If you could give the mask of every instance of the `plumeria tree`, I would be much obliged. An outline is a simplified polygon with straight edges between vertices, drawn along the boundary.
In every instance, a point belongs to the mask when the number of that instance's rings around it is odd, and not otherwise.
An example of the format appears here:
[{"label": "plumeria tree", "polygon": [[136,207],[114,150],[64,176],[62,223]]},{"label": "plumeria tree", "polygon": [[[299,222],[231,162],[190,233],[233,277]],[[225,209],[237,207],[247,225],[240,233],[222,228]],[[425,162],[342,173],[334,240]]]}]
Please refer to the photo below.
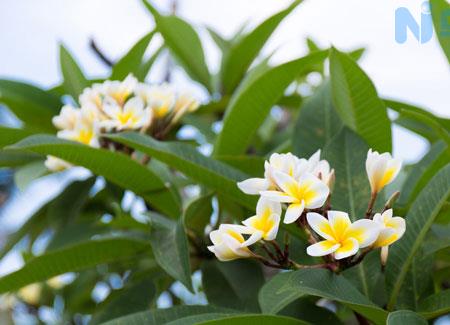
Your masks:
[{"label": "plumeria tree", "polygon": [[[89,80],[64,45],[59,49],[63,83],[47,90],[14,80],[0,80],[0,102],[20,120],[20,128],[0,126],[0,165],[14,170],[16,181],[24,188],[31,180],[49,175],[71,175],[82,169],[85,176],[71,182],[4,241],[0,256],[20,252],[24,262],[19,269],[0,278],[1,312],[5,319],[18,314],[45,321],[49,309],[58,323],[104,324],[322,324],[326,323],[393,324],[424,324],[450,312],[449,252],[450,222],[450,121],[403,101],[380,98],[373,83],[357,62],[365,50],[341,51],[333,47],[323,49],[307,38],[308,54],[278,65],[270,65],[270,57],[258,55],[281,21],[302,3],[298,0],[252,29],[242,28],[230,40],[206,28],[222,55],[219,72],[211,74],[196,29],[177,16],[161,14],[147,1],[142,2],[154,20],[156,28],[143,37],[119,60],[112,62],[94,46],[99,58],[112,67],[109,76]],[[430,143],[428,151],[417,164],[405,165],[391,154],[393,123],[421,136]],[[170,55],[196,86],[204,89],[205,99],[197,98],[192,91],[178,88],[166,78],[158,83],[145,82],[161,55]],[[443,0],[434,0],[432,12],[439,40],[449,60],[450,46],[438,20],[450,6]],[[149,57],[144,54],[157,33],[165,43]],[[99,291],[108,292],[100,298]]]}]

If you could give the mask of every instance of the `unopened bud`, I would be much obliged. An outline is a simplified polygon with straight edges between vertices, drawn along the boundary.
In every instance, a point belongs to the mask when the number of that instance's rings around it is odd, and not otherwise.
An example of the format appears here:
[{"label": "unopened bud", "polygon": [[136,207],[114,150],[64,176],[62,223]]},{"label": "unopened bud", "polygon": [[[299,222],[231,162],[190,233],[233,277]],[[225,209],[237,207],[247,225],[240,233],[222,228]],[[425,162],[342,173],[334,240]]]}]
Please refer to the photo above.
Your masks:
[{"label": "unopened bud", "polygon": [[389,246],[383,246],[381,249],[381,256],[380,254],[381,259],[381,263],[383,267],[386,265],[388,257],[389,250]]},{"label": "unopened bud", "polygon": [[330,192],[332,192],[334,188],[335,182],[335,171],[336,170],[332,169],[329,175],[328,179],[327,184],[330,190]]}]

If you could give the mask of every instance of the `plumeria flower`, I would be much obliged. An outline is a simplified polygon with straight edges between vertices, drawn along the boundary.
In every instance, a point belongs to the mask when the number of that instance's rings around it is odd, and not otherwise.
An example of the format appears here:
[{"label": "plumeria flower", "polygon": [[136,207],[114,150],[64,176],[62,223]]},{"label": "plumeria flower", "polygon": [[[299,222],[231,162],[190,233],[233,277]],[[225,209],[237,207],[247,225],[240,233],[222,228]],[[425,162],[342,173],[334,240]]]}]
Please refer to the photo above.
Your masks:
[{"label": "plumeria flower", "polygon": [[324,256],[329,254],[333,254],[335,259],[342,259],[356,254],[360,248],[364,248],[373,244],[377,239],[380,232],[380,225],[373,220],[365,219],[359,219],[352,224],[347,213],[338,211],[328,211],[328,219],[317,213],[307,213],[307,219],[308,223],[313,230],[325,240],[319,242],[309,246],[307,250],[308,255],[313,256]]},{"label": "plumeria flower", "polygon": [[405,232],[406,228],[406,224],[404,219],[400,217],[393,217],[393,209],[389,209],[382,213],[383,214],[378,213],[374,216],[373,220],[380,225],[381,229],[380,233],[377,239],[373,245],[376,248],[381,247],[381,253],[382,263],[384,266],[387,260],[388,250],[389,246],[401,238]]},{"label": "plumeria flower", "polygon": [[143,100],[139,97],[133,97],[126,102],[123,108],[114,100],[112,98],[105,100],[104,111],[108,118],[107,120],[101,122],[100,125],[108,129],[124,130],[127,129],[139,129],[150,124],[152,117],[152,113],[149,108],[145,108]]},{"label": "plumeria flower", "polygon": [[329,162],[326,160],[320,160],[321,151],[320,149],[314,153],[308,160],[308,164],[306,172],[308,172],[319,178],[331,189],[333,185],[334,179],[334,169],[331,169]]},{"label": "plumeria flower", "polygon": [[311,174],[303,174],[298,180],[287,174],[276,170],[273,175],[275,179],[277,187],[281,190],[277,191],[262,191],[261,195],[272,201],[289,204],[285,215],[284,222],[288,224],[296,221],[303,212],[305,208],[312,209],[321,207],[325,202],[329,194],[329,189],[326,184],[313,175]]},{"label": "plumeria flower", "polygon": [[70,105],[64,105],[61,110],[59,114],[59,115],[53,117],[52,121],[55,126],[59,129],[64,129],[73,130],[75,127],[77,123],[80,118],[80,110]]},{"label": "plumeria flower", "polygon": [[277,235],[279,226],[282,209],[281,208],[281,204],[277,202],[270,201],[263,197],[261,197],[257,204],[256,211],[256,215],[245,220],[243,224],[254,231],[255,237],[253,238],[263,239],[267,241],[270,241],[275,239]]},{"label": "plumeria flower", "polygon": [[194,112],[199,107],[199,103],[194,97],[187,93],[179,94],[174,105],[173,112],[172,123],[176,123],[181,117],[187,113]]},{"label": "plumeria flower", "polygon": [[110,97],[114,99],[121,107],[125,102],[128,98],[134,92],[137,85],[138,85],[138,81],[131,73],[122,81],[112,81],[108,80],[103,83],[102,90],[104,93],[105,97]]},{"label": "plumeria flower", "polygon": [[47,156],[47,158],[44,163],[47,169],[54,172],[59,172],[67,169],[73,166],[69,163],[63,160],[53,156]]},{"label": "plumeria flower", "polygon": [[377,193],[381,191],[384,187],[393,181],[398,174],[400,170],[402,165],[401,161],[397,159],[393,159],[390,153],[384,153],[380,154],[377,152],[370,149],[367,155],[366,165],[366,169],[372,191],[372,193]]},{"label": "plumeria flower", "polygon": [[63,130],[58,132],[57,135],[60,138],[74,141],[78,142],[94,147],[99,147],[100,145],[99,143],[98,132],[95,125],[87,123],[80,119],[73,130]]},{"label": "plumeria flower", "polygon": [[146,105],[152,109],[154,114],[155,118],[160,119],[164,118],[170,113],[171,113],[176,101],[176,95],[174,89],[169,84],[165,83],[161,85],[149,85],[141,84],[137,87],[136,91],[137,95],[141,97],[144,101]]},{"label": "plumeria flower", "polygon": [[79,97],[79,102],[82,107],[86,106],[93,105],[99,109],[100,110],[102,110],[102,103],[104,95],[104,90],[103,92],[104,85],[102,84],[97,83],[95,84],[94,84],[90,87],[84,89],[82,93]]},{"label": "plumeria flower", "polygon": [[[211,232],[210,234],[210,238],[213,244],[207,248],[221,261],[228,261],[240,258],[245,258],[249,257],[253,254],[247,247],[258,240],[256,235],[251,235],[253,231],[247,227],[239,225],[227,224],[221,224],[218,229]],[[242,234],[250,234],[251,236],[246,241]]]},{"label": "plumeria flower", "polygon": [[[244,193],[252,195],[258,195],[261,191],[272,190],[277,190],[276,182],[272,174],[276,171],[280,171],[294,177],[298,177],[300,169],[300,159],[294,155],[290,153],[280,154],[274,153],[270,156],[269,161],[265,161],[265,169],[264,178],[251,178],[238,183],[237,185]],[[306,159],[303,163],[306,164]]]}]

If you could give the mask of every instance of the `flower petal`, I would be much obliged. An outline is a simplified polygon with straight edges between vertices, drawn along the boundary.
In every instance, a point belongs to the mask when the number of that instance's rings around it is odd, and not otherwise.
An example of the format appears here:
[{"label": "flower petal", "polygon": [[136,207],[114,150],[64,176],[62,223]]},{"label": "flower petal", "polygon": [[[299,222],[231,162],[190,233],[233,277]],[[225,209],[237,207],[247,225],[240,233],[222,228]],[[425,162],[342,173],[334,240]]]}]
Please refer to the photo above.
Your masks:
[{"label": "flower petal", "polygon": [[311,256],[324,256],[332,253],[339,249],[340,245],[340,244],[334,242],[334,241],[324,240],[326,241],[321,241],[307,247],[307,254]]},{"label": "flower petal", "polygon": [[305,184],[305,183],[309,184],[307,190],[308,192],[305,199],[306,207],[310,209],[320,208],[326,201],[330,192],[328,186],[324,182],[320,180],[315,176],[311,174],[305,174],[300,180],[300,184]]},{"label": "flower petal", "polygon": [[328,240],[334,240],[334,234],[332,229],[327,219],[321,215],[317,213],[309,212],[311,213],[307,213],[307,219],[308,223],[313,230],[322,237]]},{"label": "flower petal", "polygon": [[276,202],[285,203],[290,203],[295,201],[296,199],[283,192],[275,191],[262,191],[261,190],[260,195],[268,199]]},{"label": "flower petal", "polygon": [[256,215],[261,216],[265,215],[269,216],[273,214],[278,214],[280,215],[282,211],[281,204],[278,202],[273,201],[268,199],[264,197],[260,197],[257,204],[256,211]]},{"label": "flower petal", "polygon": [[263,191],[267,190],[270,186],[270,182],[264,178],[251,178],[237,183],[237,185],[241,191],[245,193],[246,194],[252,195],[256,195]]},{"label": "flower petal", "polygon": [[336,211],[330,210],[327,215],[331,227],[333,231],[334,237],[336,241],[339,241],[345,238],[344,236],[345,236],[347,230],[351,224],[350,218],[349,217],[347,213],[339,211]]},{"label": "flower petal", "polygon": [[386,225],[387,227],[395,229],[397,233],[399,238],[401,238],[403,235],[406,229],[406,226],[405,219],[400,217],[392,217],[394,218],[390,219]]},{"label": "flower petal", "polygon": [[287,174],[276,170],[273,171],[273,176],[277,185],[280,188],[286,193],[291,196],[295,197],[297,192],[298,184],[296,180],[294,178]]},{"label": "flower petal", "polygon": [[374,243],[377,239],[380,233],[381,228],[380,224],[372,220],[366,219],[360,219],[351,224],[346,233],[346,237],[353,238],[357,240],[360,248],[368,247]]},{"label": "flower petal", "polygon": [[278,232],[280,222],[280,218],[281,218],[280,214],[274,214],[270,217],[273,218],[274,224],[270,231],[267,232],[263,238],[263,239],[268,241],[273,240],[275,240],[276,237]]},{"label": "flower petal", "polygon": [[243,248],[251,245],[257,242],[262,239],[263,235],[263,232],[261,231],[255,231],[245,242],[241,244]]},{"label": "flower petal", "polygon": [[380,232],[378,237],[373,245],[375,248],[380,247],[382,247],[390,245],[399,239],[399,238],[398,234],[395,229],[391,228],[385,228],[380,231]]},{"label": "flower petal", "polygon": [[335,259],[341,259],[354,255],[358,252],[359,247],[358,242],[355,238],[349,238],[342,242],[342,243],[340,247],[335,251],[334,255]]},{"label": "flower petal", "polygon": [[300,217],[304,210],[305,206],[303,199],[302,202],[300,204],[296,203],[294,204],[290,204],[285,214],[284,222],[285,224],[289,224],[294,222]]}]

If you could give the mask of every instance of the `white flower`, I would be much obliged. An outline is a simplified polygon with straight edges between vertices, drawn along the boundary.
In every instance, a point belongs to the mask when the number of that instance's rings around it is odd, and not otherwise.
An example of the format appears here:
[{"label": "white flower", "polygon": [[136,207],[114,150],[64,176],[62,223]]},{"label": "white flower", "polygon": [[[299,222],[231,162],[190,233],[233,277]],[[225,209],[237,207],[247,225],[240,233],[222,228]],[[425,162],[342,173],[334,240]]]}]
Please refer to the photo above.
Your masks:
[{"label": "white flower", "polygon": [[97,83],[95,84],[94,84],[90,87],[84,89],[82,93],[79,97],[79,102],[81,106],[93,105],[99,109],[100,110],[102,110],[102,103],[104,95],[103,89],[105,85]]},{"label": "white flower", "polygon": [[150,124],[152,117],[152,113],[150,109],[144,107],[144,101],[139,97],[133,97],[126,102],[123,108],[113,99],[106,99],[104,105],[104,111],[108,118],[107,120],[101,122],[100,125],[105,127],[108,129],[114,128],[118,130],[133,129],[139,129]]},{"label": "white flower", "polygon": [[27,303],[31,305],[36,305],[39,303],[42,291],[42,285],[39,283],[34,283],[23,287],[17,292],[17,296],[22,300]]},{"label": "white flower", "polygon": [[251,178],[237,183],[237,185],[244,193],[252,195],[260,194],[261,191],[274,190],[277,188],[275,179],[272,174],[276,171],[281,171],[295,178],[299,176],[301,169],[307,165],[306,159],[301,160],[291,153],[280,154],[274,153],[270,156],[269,161],[265,161],[265,169],[264,178]]},{"label": "white flower", "polygon": [[71,167],[73,166],[69,163],[63,160],[53,156],[47,156],[47,158],[44,163],[47,169],[51,170],[49,171],[57,172],[62,171]]},{"label": "white flower", "polygon": [[165,117],[172,112],[176,99],[175,91],[169,84],[165,83],[161,85],[151,85],[140,84],[136,90],[136,94],[141,97],[144,101],[146,106],[151,108],[156,119],[160,119]]},{"label": "white flower", "polygon": [[280,220],[282,210],[280,203],[267,200],[262,196],[257,203],[256,211],[256,215],[247,219],[243,223],[244,225],[253,230],[257,237],[259,241],[261,238],[268,241],[274,240],[277,236]]},{"label": "white flower", "polygon": [[351,223],[347,213],[336,211],[328,211],[328,219],[317,213],[307,213],[307,219],[308,223],[313,230],[325,240],[319,242],[309,246],[307,250],[308,255],[313,256],[322,256],[334,253],[334,259],[342,259],[356,254],[360,248],[364,248],[373,244],[376,240],[380,232],[380,225],[373,220],[365,219],[361,219]]},{"label": "white flower", "polygon": [[307,172],[308,172],[319,178],[326,184],[331,188],[333,184],[334,174],[334,169],[331,168],[327,160],[320,160],[321,149],[317,150],[308,160]]},{"label": "white flower", "polygon": [[305,174],[300,176],[298,180],[288,174],[275,170],[273,176],[280,191],[262,191],[261,195],[273,201],[285,203],[289,203],[289,205],[285,215],[284,222],[288,224],[296,221],[303,212],[305,208],[312,209],[321,207],[325,202],[329,194],[329,188],[320,180],[312,174]]},{"label": "white flower", "polygon": [[199,102],[192,96],[188,93],[178,94],[173,110],[173,114],[172,123],[176,123],[184,114],[195,111],[199,106]]},{"label": "white flower", "polygon": [[401,238],[405,232],[406,228],[406,224],[404,219],[400,217],[393,217],[393,209],[389,209],[382,213],[383,214],[377,213],[373,218],[374,222],[378,223],[381,228],[380,234],[374,244],[374,247],[384,247],[390,245]]},{"label": "white flower", "polygon": [[380,154],[375,151],[373,153],[371,148],[367,155],[366,165],[366,169],[372,191],[372,193],[377,193],[381,191],[385,186],[393,181],[398,174],[401,168],[402,164],[400,160],[393,159],[390,153],[386,153]]},{"label": "white flower", "polygon": [[209,237],[214,245],[208,246],[209,250],[214,253],[217,258],[221,261],[228,261],[240,258],[250,257],[252,253],[247,247],[257,241],[256,236],[251,237],[246,241],[242,235],[243,234],[251,234],[254,232],[247,227],[239,225],[225,224],[221,224],[218,229],[211,232]]},{"label": "white flower", "polygon": [[64,105],[61,110],[59,114],[59,115],[53,117],[52,121],[55,126],[59,129],[65,129],[70,130],[74,129],[80,117],[80,110],[70,105]]},{"label": "white flower", "polygon": [[106,97],[110,97],[114,99],[118,104],[122,106],[128,98],[134,92],[136,87],[138,84],[138,80],[134,76],[130,74],[122,81],[112,81],[108,80],[103,83],[102,90],[105,96]]},{"label": "white flower", "polygon": [[80,119],[73,130],[63,130],[58,132],[57,135],[60,138],[74,141],[78,142],[94,147],[99,147],[100,145],[99,143],[98,132],[95,126],[91,124],[87,123]]}]

